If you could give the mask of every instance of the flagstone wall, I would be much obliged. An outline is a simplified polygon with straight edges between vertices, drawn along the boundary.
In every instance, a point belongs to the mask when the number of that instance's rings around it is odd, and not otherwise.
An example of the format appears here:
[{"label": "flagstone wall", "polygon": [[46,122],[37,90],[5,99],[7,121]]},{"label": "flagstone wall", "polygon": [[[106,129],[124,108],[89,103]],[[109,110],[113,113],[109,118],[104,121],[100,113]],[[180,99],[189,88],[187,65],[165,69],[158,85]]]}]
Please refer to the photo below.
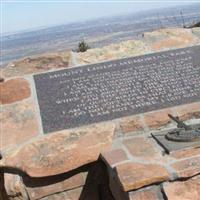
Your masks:
[{"label": "flagstone wall", "polygon": [[[75,200],[80,199],[99,199],[98,192],[102,190],[108,200],[119,199],[144,200],[163,199],[176,200],[189,198],[195,200],[199,199],[200,147],[189,148],[173,152],[168,156],[164,151],[152,138],[150,133],[170,130],[177,125],[169,119],[168,114],[177,115],[188,124],[200,124],[200,101],[187,104],[116,119],[104,122],[84,126],[77,128],[59,131],[45,135],[42,129],[41,120],[33,77],[33,74],[60,69],[67,67],[75,67],[79,65],[144,54],[159,51],[200,44],[200,28],[193,29],[164,29],[149,33],[145,33],[143,38],[139,41],[129,41],[111,45],[100,49],[91,49],[84,53],[70,53],[69,57],[64,59],[58,56],[43,68],[37,66],[35,59],[23,62],[33,62],[28,70],[17,62],[3,69],[1,74],[0,91],[1,117],[0,147],[2,158],[0,162],[0,189],[1,193],[0,199],[57,199]],[[94,191],[90,187],[96,183]],[[51,64],[55,61],[56,65]]]}]

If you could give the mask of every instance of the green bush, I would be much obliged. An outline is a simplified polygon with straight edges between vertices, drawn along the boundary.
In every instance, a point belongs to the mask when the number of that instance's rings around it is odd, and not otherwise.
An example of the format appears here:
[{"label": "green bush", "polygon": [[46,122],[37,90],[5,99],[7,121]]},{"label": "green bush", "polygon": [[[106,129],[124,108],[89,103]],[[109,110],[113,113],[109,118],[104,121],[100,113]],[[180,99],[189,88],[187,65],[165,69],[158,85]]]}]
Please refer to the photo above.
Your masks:
[{"label": "green bush", "polygon": [[77,53],[78,52],[84,52],[88,50],[90,48],[88,44],[83,40],[84,41],[81,41],[78,45]]}]

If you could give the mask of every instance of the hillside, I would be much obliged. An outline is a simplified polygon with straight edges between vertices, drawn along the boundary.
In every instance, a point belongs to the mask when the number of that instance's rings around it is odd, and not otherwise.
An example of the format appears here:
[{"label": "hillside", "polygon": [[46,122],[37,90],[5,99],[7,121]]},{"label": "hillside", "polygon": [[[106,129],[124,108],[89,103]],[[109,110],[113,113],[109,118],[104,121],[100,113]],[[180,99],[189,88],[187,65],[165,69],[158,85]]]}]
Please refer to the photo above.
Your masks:
[{"label": "hillside", "polygon": [[21,60],[10,63],[2,70],[2,77],[10,77],[20,75],[30,74],[32,73],[55,69],[70,67],[74,65],[80,65],[99,62],[115,59],[118,59],[133,56],[141,55],[158,51],[195,45],[200,44],[200,28],[185,29],[183,28],[168,28],[166,29],[162,29],[151,32],[144,33],[142,38],[137,40],[130,40],[121,42],[98,48],[89,49],[88,51],[83,53],[79,53],[67,51],[57,52],[49,54],[43,54],[39,56],[29,57],[25,58]]}]

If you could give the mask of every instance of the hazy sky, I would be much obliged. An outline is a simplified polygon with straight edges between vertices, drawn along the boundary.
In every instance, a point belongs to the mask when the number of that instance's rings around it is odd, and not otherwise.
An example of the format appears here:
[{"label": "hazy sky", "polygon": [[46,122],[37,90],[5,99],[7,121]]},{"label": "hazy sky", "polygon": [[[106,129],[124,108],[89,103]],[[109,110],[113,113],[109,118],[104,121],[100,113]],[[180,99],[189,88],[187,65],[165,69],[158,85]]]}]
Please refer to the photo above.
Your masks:
[{"label": "hazy sky", "polygon": [[132,13],[144,10],[167,7],[171,6],[182,5],[191,3],[193,1],[185,1],[181,0],[177,1],[167,1],[161,0],[153,1],[149,0],[143,1],[106,1],[102,1],[98,0],[94,1],[73,1],[61,0],[63,1],[56,0],[52,1],[52,0],[47,1],[37,0],[27,0],[23,1],[19,0],[1,0],[1,28],[3,33],[8,32],[12,32],[35,28],[40,27],[73,22],[96,18],[104,16],[109,16],[127,13]]}]

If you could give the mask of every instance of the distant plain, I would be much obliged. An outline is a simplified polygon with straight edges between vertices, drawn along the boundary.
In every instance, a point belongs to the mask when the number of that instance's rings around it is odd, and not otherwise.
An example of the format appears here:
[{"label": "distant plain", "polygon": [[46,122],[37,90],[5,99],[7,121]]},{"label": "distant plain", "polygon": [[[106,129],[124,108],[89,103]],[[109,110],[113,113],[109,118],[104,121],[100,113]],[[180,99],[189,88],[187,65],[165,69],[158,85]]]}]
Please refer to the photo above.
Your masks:
[{"label": "distant plain", "polygon": [[200,4],[196,3],[189,6],[176,7],[160,10],[153,10],[146,12],[109,17],[110,18],[101,18],[94,20],[77,23],[68,24],[51,27],[18,33],[5,35],[1,38],[2,44],[2,48],[0,53],[2,58],[2,66],[4,66],[8,63],[23,58],[44,53],[57,52],[68,50],[76,50],[78,43],[84,39],[92,48],[104,46],[113,43],[117,43],[128,40],[142,37],[142,33],[166,27],[179,27],[188,26],[200,20]]}]

